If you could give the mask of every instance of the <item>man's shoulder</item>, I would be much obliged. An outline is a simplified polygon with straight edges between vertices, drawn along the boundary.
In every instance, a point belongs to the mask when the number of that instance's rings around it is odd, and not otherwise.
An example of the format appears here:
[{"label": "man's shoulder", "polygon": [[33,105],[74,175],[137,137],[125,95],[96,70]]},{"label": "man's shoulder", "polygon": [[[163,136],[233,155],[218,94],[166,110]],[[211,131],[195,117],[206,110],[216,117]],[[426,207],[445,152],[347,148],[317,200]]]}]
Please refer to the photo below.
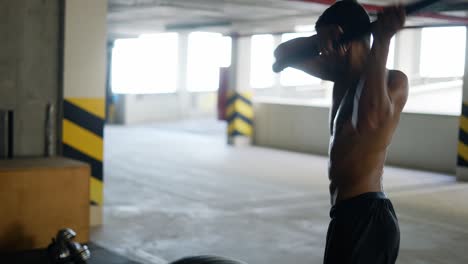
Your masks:
[{"label": "man's shoulder", "polygon": [[407,89],[408,87],[408,83],[409,83],[407,75],[403,72],[398,70],[388,70],[388,77],[387,79],[389,88],[392,89]]},{"label": "man's shoulder", "polygon": [[408,95],[409,83],[407,75],[401,71],[397,70],[389,70],[388,73],[388,79],[387,77],[389,94],[395,106],[396,104],[400,110],[403,108],[406,103]]}]

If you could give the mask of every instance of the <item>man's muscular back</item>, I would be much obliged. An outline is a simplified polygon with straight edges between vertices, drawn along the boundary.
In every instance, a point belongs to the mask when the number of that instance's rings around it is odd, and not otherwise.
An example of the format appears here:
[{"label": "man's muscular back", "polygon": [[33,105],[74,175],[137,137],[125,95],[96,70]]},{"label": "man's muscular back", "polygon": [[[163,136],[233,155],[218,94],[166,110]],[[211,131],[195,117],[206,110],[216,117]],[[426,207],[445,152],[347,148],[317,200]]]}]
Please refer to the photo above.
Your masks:
[{"label": "man's muscular back", "polygon": [[331,131],[329,161],[330,190],[332,197],[332,203],[367,192],[376,191],[382,191],[381,183],[387,148],[399,121],[399,117],[407,98],[408,84],[406,75],[399,71],[389,70],[387,76],[387,88],[392,104],[392,111],[389,117],[377,127],[373,129],[359,129],[358,125],[359,105],[359,96],[355,96],[359,92],[359,84],[350,80],[335,80],[330,122]]}]

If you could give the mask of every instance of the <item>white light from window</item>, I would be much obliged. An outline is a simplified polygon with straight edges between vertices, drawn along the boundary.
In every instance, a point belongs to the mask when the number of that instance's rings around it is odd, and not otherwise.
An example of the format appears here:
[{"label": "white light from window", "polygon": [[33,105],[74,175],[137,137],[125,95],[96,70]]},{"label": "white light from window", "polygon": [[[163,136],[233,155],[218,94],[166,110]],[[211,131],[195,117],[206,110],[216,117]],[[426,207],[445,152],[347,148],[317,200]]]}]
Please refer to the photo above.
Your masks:
[{"label": "white light from window", "polygon": [[194,91],[198,92],[203,91],[217,91],[219,84],[219,67],[228,67],[231,63],[231,37],[223,37],[221,33],[203,32],[193,32],[189,34],[188,41],[188,54],[187,77],[187,89],[190,91]]},{"label": "white light from window", "polygon": [[140,55],[138,51],[140,51],[139,47],[139,43],[138,39],[120,39],[116,40],[112,51],[112,71],[111,75],[112,79],[111,84],[113,93],[131,93],[136,91],[136,88],[142,86],[138,81],[142,79],[139,75],[140,71],[135,71],[133,67],[139,64],[139,59]]},{"label": "white light from window", "polygon": [[315,25],[298,25],[294,27],[295,32],[314,32],[315,30]]},{"label": "white light from window", "polygon": [[251,41],[250,80],[250,84],[252,88],[264,88],[271,87],[274,82],[274,77],[272,69],[272,65],[274,60],[273,54],[274,48],[274,40],[273,35],[269,34],[263,34],[261,35],[255,35],[251,37]]},{"label": "white light from window", "polygon": [[135,94],[164,93],[176,92],[177,76],[178,33],[162,33],[157,34],[145,35],[136,39],[122,39],[116,40],[113,50],[111,79],[112,90],[114,93]]},{"label": "white light from window", "polygon": [[389,48],[389,50],[388,54],[386,67],[389,69],[393,69],[395,66],[395,38],[394,36],[391,40]]},{"label": "white light from window", "polygon": [[424,77],[458,77],[463,76],[464,72],[465,56],[466,28],[464,27],[439,27],[437,28],[426,28],[422,29],[421,51],[420,70],[420,75]]},{"label": "white light from window", "polygon": [[[281,72],[280,77],[280,81],[281,85],[286,86],[301,86],[318,84],[322,81],[320,79],[305,73],[299,70],[291,68],[287,68]],[[313,32],[303,32],[299,33],[286,33],[282,35],[281,42],[285,42],[292,39],[302,37],[306,37],[316,34]]]}]

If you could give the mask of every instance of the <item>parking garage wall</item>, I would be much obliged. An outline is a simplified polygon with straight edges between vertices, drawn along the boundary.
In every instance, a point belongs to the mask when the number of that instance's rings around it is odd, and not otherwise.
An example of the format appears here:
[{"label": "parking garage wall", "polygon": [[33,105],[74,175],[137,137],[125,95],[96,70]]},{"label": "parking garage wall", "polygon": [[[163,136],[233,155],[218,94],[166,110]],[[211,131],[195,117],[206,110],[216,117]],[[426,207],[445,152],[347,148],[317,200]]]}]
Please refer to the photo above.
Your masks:
[{"label": "parking garage wall", "polygon": [[[387,164],[454,174],[455,170],[457,150],[458,116],[414,113],[403,112],[401,116],[400,124],[395,134],[387,156]],[[276,101],[254,101],[255,117],[254,129],[255,133],[254,139],[255,145],[322,155],[327,155],[330,134],[328,126],[329,114],[329,108],[284,101],[280,102]]]},{"label": "parking garage wall", "polygon": [[216,110],[216,98],[217,94],[214,92],[204,92],[186,93],[176,92],[178,93],[158,94],[131,94],[121,95],[116,106],[118,110],[116,118],[118,123],[129,125],[148,123],[180,120],[188,118],[211,118],[215,116]]}]

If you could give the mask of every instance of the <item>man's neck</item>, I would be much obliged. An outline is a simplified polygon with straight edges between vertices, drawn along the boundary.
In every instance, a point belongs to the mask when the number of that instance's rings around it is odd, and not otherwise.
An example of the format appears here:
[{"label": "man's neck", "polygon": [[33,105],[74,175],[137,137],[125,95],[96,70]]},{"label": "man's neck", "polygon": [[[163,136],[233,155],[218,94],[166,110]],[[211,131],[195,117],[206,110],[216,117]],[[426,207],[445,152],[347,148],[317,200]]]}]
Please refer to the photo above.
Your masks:
[{"label": "man's neck", "polygon": [[334,90],[334,94],[336,95],[337,99],[341,100],[341,97],[345,94],[348,89],[357,85],[361,77],[364,70],[365,64],[368,55],[357,57],[356,55],[354,58],[350,57],[348,61],[348,65],[341,75],[342,77],[338,79],[335,83]]}]

